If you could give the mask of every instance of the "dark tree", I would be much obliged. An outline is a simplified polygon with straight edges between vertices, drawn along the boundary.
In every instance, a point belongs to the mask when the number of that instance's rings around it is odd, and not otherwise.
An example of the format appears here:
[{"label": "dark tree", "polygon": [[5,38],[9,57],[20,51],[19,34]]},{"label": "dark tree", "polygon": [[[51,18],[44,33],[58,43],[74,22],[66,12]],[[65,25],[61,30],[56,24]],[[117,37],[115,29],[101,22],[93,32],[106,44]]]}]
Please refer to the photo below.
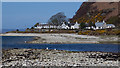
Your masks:
[{"label": "dark tree", "polygon": [[84,29],[86,26],[86,24],[82,22],[80,25],[80,29]]},{"label": "dark tree", "polygon": [[94,26],[94,24],[95,23],[91,22],[89,23],[89,27]]},{"label": "dark tree", "polygon": [[31,27],[31,31],[34,31],[34,27]]},{"label": "dark tree", "polygon": [[68,22],[68,20],[64,13],[62,12],[60,12],[56,14],[51,17],[48,21],[49,24],[58,25],[62,24],[62,22]]},{"label": "dark tree", "polygon": [[19,29],[16,29],[16,31],[19,31]]},{"label": "dark tree", "polygon": [[36,27],[40,24],[38,23],[37,23],[33,26]]},{"label": "dark tree", "polygon": [[34,29],[34,27],[31,27],[31,29]]},{"label": "dark tree", "polygon": [[30,30],[31,29],[27,28],[26,31]]}]

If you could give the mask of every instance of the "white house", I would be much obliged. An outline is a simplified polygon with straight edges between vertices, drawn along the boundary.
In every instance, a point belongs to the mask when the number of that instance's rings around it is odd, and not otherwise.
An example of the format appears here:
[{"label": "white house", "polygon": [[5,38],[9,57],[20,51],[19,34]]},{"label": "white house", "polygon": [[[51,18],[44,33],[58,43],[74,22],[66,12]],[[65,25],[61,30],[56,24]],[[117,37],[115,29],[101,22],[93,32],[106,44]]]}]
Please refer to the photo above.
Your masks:
[{"label": "white house", "polygon": [[52,25],[50,25],[49,28],[54,28],[54,26]]},{"label": "white house", "polygon": [[79,29],[79,25],[81,25],[77,23],[79,22],[74,23],[76,24],[68,22],[67,26],[64,22],[61,26],[61,28],[64,29]]},{"label": "white house", "polygon": [[79,25],[77,21],[74,26],[74,29],[79,29],[79,27],[80,23]]},{"label": "white house", "polygon": [[79,29],[79,25],[81,25],[77,23],[79,22],[73,23],[68,22],[66,25],[64,22],[62,24],[58,26],[50,24],[40,24],[36,27],[34,28],[38,29],[42,29],[42,28],[46,29],[51,28],[64,29]]},{"label": "white house", "polygon": [[42,24],[38,24],[40,25],[36,25],[38,26],[33,28],[37,29],[42,29],[43,28]]},{"label": "white house", "polygon": [[63,24],[61,26],[62,29],[69,29],[69,26],[67,25],[63,22]]},{"label": "white house", "polygon": [[36,29],[42,29],[42,26],[38,26],[36,27],[34,28]]},{"label": "white house", "polygon": [[114,28],[115,28],[115,25],[111,24],[106,24],[106,23],[103,19],[103,22],[101,22],[97,21],[95,24],[95,28],[94,26],[88,27],[85,28],[87,29],[93,29],[94,30],[101,29]]},{"label": "white house", "polygon": [[96,29],[102,29],[111,28],[115,28],[115,25],[111,24],[106,24],[106,23],[103,19],[103,22],[97,22],[95,23]]},{"label": "white house", "polygon": [[111,24],[106,24],[106,28],[115,28],[115,25]]},{"label": "white house", "polygon": [[69,25],[70,29],[79,29],[79,25],[76,21],[76,23],[70,23],[70,27]]},{"label": "white house", "polygon": [[38,25],[36,25],[38,26],[34,28],[38,29],[47,28],[49,28],[49,25],[47,24],[40,24]]},{"label": "white house", "polygon": [[42,27],[45,28],[49,28],[49,25],[46,24]]},{"label": "white house", "polygon": [[49,28],[58,28],[58,26],[54,25],[49,25]]},{"label": "white house", "polygon": [[86,29],[91,29],[91,27],[86,27]]},{"label": "white house", "polygon": [[75,29],[74,25],[72,25],[70,29]]},{"label": "white house", "polygon": [[105,29],[106,28],[106,24],[103,20],[103,22],[97,22],[95,23],[96,29]]}]

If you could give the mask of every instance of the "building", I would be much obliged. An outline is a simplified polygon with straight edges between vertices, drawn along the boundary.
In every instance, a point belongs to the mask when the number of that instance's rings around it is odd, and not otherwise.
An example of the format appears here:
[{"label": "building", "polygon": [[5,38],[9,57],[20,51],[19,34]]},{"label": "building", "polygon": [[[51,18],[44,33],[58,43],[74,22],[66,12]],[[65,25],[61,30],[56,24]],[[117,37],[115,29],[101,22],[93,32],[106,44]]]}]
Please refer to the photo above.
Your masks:
[{"label": "building", "polygon": [[74,26],[73,25],[74,29],[79,29],[80,23],[79,25],[77,21]]},{"label": "building", "polygon": [[106,24],[106,28],[115,28],[115,25],[111,24]]},{"label": "building", "polygon": [[103,22],[97,22],[95,23],[96,29],[104,29],[111,28],[115,28],[115,25],[111,24],[106,24],[106,23],[103,19]]},{"label": "building", "polygon": [[56,28],[58,27],[54,25],[44,24],[38,24],[40,25],[36,25],[38,26],[34,28],[37,29],[45,29],[52,28]]},{"label": "building", "polygon": [[87,29],[91,29],[95,30],[102,29],[115,28],[115,25],[111,24],[106,24],[106,23],[103,19],[103,22],[101,22],[97,21],[95,24],[95,28],[94,26],[88,27],[85,28]]},{"label": "building", "polygon": [[51,28],[56,29],[79,29],[79,25],[81,25],[77,23],[79,22],[73,23],[68,22],[66,25],[64,21],[62,24],[58,26],[50,24],[40,24],[36,27],[34,28],[39,29],[46,29],[50,28],[53,29]]},{"label": "building", "polygon": [[69,29],[69,26],[67,25],[63,22],[61,26],[61,29]]},{"label": "building", "polygon": [[[70,23],[70,22],[67,23],[63,22],[62,24],[58,26],[51,24],[40,24],[36,27],[34,28],[39,29],[50,29],[48,28],[53,29],[79,29],[80,24],[77,23],[79,22],[74,23]],[[101,22],[97,21],[95,24],[95,26],[87,27],[85,28],[87,29],[91,29],[95,30],[102,29],[115,28],[115,25],[111,24],[106,24],[106,22],[105,21]]]},{"label": "building", "polygon": [[67,24],[63,23],[61,27],[63,28],[61,29],[79,29],[79,27],[80,23],[79,25],[77,21],[76,23],[69,23]]},{"label": "building", "polygon": [[106,24],[103,20],[103,22],[99,22],[99,21],[95,23],[96,29],[105,29],[106,28]]},{"label": "building", "polygon": [[38,24],[36,28],[35,26],[35,29],[40,29],[49,28],[49,25],[47,24],[39,24],[39,26]]}]

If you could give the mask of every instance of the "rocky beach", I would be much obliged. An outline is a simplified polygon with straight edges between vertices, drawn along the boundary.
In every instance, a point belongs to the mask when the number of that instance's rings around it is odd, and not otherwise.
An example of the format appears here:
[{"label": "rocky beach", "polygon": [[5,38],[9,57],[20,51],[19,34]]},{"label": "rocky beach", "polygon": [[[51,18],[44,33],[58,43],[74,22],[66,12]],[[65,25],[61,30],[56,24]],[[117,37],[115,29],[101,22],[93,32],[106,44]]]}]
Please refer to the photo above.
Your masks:
[{"label": "rocky beach", "polygon": [[118,66],[119,60],[118,62],[120,55],[118,53],[114,53],[102,52],[79,52],[73,51],[57,50],[41,49],[10,49],[6,50],[3,50],[2,59],[2,65],[5,66]]},{"label": "rocky beach", "polygon": [[[2,64],[3,68],[5,66],[118,66],[119,62],[119,57],[120,57],[119,53],[106,52],[102,52],[96,51],[98,52],[90,51],[69,51],[63,50],[51,49],[45,48],[47,49],[27,49],[21,48],[23,49],[16,48],[12,48],[14,49],[8,49],[2,50]],[[34,35],[33,41],[26,41],[23,43],[29,43],[29,44],[33,43],[38,44],[46,44],[44,43],[51,44],[57,44],[55,43],[62,44],[68,44],[79,43],[77,44],[84,43],[99,43],[99,41],[118,41],[119,38],[116,36],[107,37],[101,36],[90,36],[86,35],[68,34],[50,34],[42,33],[44,34],[36,33],[7,33],[5,34],[0,34],[0,36],[31,36],[33,37]]]}]

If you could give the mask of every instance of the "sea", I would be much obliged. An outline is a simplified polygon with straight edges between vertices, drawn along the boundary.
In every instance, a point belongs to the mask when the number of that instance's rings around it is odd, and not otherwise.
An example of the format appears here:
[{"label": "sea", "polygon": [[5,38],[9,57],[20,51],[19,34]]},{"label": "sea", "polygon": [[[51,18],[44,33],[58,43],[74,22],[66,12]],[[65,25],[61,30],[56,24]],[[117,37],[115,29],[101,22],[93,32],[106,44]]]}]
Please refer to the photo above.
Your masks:
[{"label": "sea", "polygon": [[[16,29],[2,29],[1,31],[0,29],[0,33],[5,33],[11,31],[16,31]],[[18,29],[21,31],[25,31],[25,29]]]},{"label": "sea", "polygon": [[34,49],[47,49],[45,48],[54,49],[61,50],[76,51],[93,51],[97,52],[95,51],[106,52],[113,52],[117,53],[118,51],[118,46],[120,45],[116,44],[29,44],[24,42],[27,41],[32,41],[33,39],[33,37],[19,36],[2,36],[2,49],[8,49],[19,48]]},{"label": "sea", "polygon": [[119,51],[119,47],[120,45],[116,44],[108,44],[110,43],[106,44],[85,44],[87,43],[83,44],[33,44],[25,43],[25,41],[32,41],[34,37],[24,36],[2,36],[2,49],[11,49],[16,48],[14,49],[18,48],[16,49],[22,49],[20,48],[25,49],[47,49],[45,48],[52,49],[62,50],[75,51],[90,51],[97,52],[95,51],[104,52],[109,52],[118,53]]}]

